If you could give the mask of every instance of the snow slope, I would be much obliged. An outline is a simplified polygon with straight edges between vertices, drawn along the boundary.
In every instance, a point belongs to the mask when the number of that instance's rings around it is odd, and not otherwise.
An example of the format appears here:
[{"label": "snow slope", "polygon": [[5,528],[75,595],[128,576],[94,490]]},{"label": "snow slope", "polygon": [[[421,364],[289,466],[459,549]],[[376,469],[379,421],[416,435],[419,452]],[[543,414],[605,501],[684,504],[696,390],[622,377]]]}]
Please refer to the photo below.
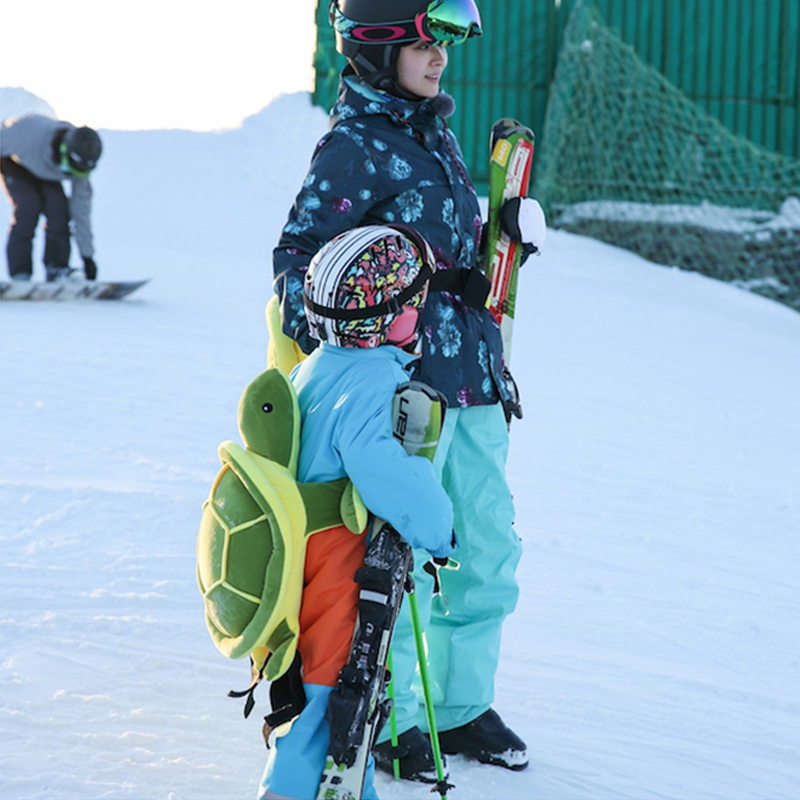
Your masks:
[{"label": "snow slope", "polygon": [[53,118],[57,118],[55,111],[48,103],[35,95],[20,87],[0,87],[0,123],[24,114],[36,113]]},{"label": "snow slope", "polygon": [[[545,254],[524,268],[513,366],[524,396],[525,418],[514,422],[509,470],[524,546],[521,605],[506,626],[495,706],[529,744],[532,766],[519,774],[451,758],[452,800],[561,798],[798,798],[800,784],[800,315],[778,304],[693,274],[655,266],[629,253],[573,235],[551,230]],[[95,178],[98,261],[103,278],[154,278],[133,298],[117,303],[3,304],[0,313],[1,384],[0,537],[0,791],[4,798],[158,798],[202,800],[254,797],[265,755],[258,712],[267,708],[266,690],[249,721],[225,692],[248,684],[247,667],[222,658],[206,633],[194,573],[194,546],[201,505],[217,470],[216,445],[235,436],[236,403],[246,383],[266,366],[263,307],[270,291],[270,254],[326,118],[302,94],[281,98],[237,130],[220,133],[103,132],[106,150]],[[382,798],[430,798],[427,787],[378,778]],[[7,227],[8,205],[1,202],[0,225]]]}]

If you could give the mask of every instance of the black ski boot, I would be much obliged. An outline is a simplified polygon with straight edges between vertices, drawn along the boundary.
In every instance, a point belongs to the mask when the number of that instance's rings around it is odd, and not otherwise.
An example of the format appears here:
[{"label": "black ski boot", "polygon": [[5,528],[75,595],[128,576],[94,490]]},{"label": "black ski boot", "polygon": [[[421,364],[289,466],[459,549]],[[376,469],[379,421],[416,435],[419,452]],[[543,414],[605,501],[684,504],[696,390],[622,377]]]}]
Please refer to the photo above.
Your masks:
[{"label": "black ski boot", "polygon": [[[419,728],[415,726],[399,736],[396,752],[390,740],[373,748],[373,754],[376,768],[393,775],[394,771],[393,761],[395,756],[399,759],[400,767],[400,775],[402,779],[434,784],[438,782],[437,771],[430,740]],[[443,768],[446,768],[446,762],[443,756]],[[447,780],[448,774],[443,777]]]},{"label": "black ski boot", "polygon": [[499,765],[512,770],[524,770],[528,765],[527,747],[525,743],[505,725],[500,717],[492,708],[466,725],[439,733],[442,752],[449,754],[460,754],[487,764]]}]

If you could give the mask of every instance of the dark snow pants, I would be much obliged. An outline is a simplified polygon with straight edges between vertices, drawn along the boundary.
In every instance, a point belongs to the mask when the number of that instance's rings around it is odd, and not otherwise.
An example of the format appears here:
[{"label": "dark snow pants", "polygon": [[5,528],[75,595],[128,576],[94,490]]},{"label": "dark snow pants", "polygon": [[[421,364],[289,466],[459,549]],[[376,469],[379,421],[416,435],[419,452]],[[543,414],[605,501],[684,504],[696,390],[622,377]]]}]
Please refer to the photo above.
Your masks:
[{"label": "dark snow pants", "polygon": [[46,232],[44,264],[55,266],[68,266],[70,253],[69,204],[61,183],[40,179],[8,157],[0,159],[0,170],[5,188],[12,207],[12,219],[6,248],[9,273],[12,277],[32,274],[32,245],[39,218],[43,213],[46,219]]}]

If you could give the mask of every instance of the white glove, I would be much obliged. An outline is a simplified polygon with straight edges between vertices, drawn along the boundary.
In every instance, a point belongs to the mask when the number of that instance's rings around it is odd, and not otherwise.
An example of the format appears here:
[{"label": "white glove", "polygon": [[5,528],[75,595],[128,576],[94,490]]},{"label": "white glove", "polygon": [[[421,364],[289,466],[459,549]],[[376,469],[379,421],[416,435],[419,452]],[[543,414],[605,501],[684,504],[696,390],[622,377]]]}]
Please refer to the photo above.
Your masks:
[{"label": "white glove", "polygon": [[512,239],[525,245],[530,252],[539,252],[546,239],[546,219],[542,208],[538,201],[532,198],[525,197],[511,199],[502,206],[500,214],[500,224],[503,231]]}]

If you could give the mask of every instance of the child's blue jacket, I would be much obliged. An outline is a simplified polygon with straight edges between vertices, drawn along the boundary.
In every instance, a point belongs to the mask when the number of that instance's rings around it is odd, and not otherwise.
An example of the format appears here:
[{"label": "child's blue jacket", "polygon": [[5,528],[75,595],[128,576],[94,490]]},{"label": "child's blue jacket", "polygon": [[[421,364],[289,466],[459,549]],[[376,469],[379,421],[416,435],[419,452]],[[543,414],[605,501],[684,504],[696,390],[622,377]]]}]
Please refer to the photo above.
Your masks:
[{"label": "child's blue jacket", "polygon": [[342,348],[324,343],[292,371],[291,378],[297,392],[302,419],[298,480],[303,482],[332,480],[345,476],[351,478],[369,511],[390,523],[412,547],[423,548],[435,556],[450,555],[453,524],[452,506],[433,470],[432,464],[425,458],[407,455],[392,433],[392,401],[397,387],[409,379],[407,369],[415,357],[391,345],[370,349]]}]

